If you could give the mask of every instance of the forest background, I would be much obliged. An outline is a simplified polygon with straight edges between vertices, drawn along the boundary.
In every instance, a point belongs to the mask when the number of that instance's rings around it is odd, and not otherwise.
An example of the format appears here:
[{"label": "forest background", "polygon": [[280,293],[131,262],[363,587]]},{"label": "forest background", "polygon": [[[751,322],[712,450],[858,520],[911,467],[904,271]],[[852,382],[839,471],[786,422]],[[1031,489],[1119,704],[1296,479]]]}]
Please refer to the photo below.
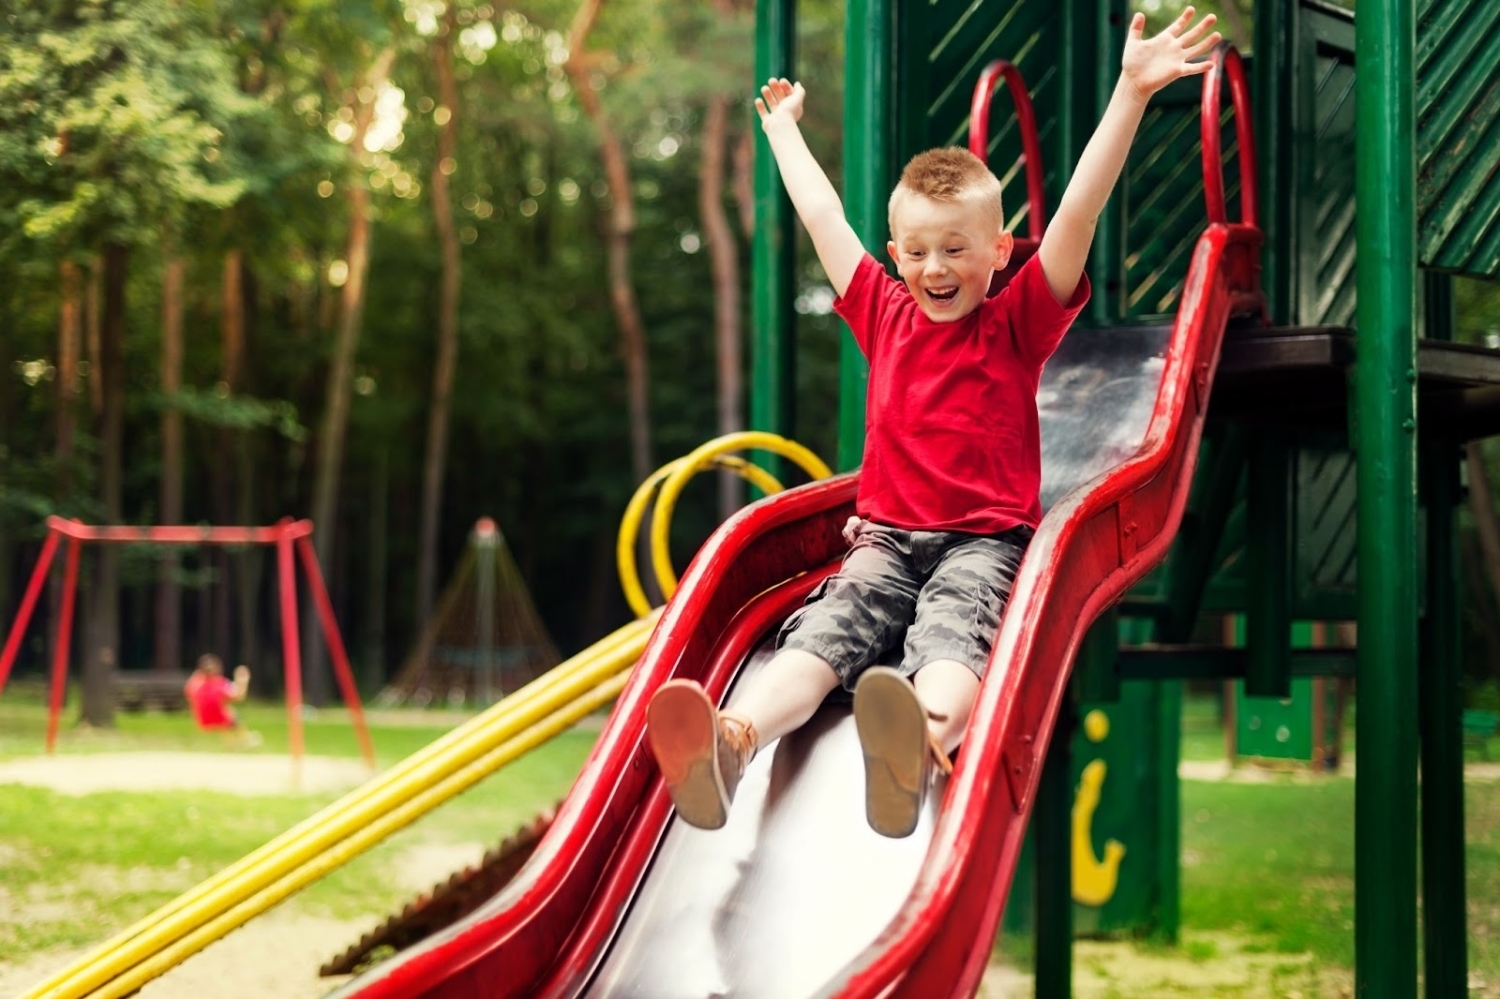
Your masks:
[{"label": "forest background", "polygon": [[[387,681],[418,637],[478,518],[494,517],[548,628],[564,654],[584,647],[629,619],[615,571],[615,534],[628,497],[651,469],[744,422],[752,197],[754,8],[751,0],[663,3],[639,0],[16,0],[0,14],[0,614],[8,630],[51,513],[95,523],[265,524],[308,516],[357,674],[368,694]],[[277,696],[282,682],[270,553],[88,548],[76,660],[84,674],[83,719],[110,724],[110,668],[182,670],[202,651],[254,666],[256,693]],[[1462,522],[1471,703],[1500,702],[1500,537],[1490,479],[1495,457],[1470,449],[1471,502]],[[835,451],[839,323],[822,270],[804,245],[797,274],[797,439],[829,459]],[[799,5],[798,74],[809,86],[808,140],[840,188],[843,3],[803,0]],[[679,567],[743,492],[707,476],[684,497],[672,534]],[[1461,337],[1500,339],[1500,293],[1467,281],[1459,287]],[[1251,49],[1249,0],[1219,0],[1222,29],[1245,50]],[[327,702],[333,686],[306,619],[309,700]],[[40,674],[48,652],[47,629],[33,623],[17,671]],[[1181,5],[1139,0],[1157,23]]]}]

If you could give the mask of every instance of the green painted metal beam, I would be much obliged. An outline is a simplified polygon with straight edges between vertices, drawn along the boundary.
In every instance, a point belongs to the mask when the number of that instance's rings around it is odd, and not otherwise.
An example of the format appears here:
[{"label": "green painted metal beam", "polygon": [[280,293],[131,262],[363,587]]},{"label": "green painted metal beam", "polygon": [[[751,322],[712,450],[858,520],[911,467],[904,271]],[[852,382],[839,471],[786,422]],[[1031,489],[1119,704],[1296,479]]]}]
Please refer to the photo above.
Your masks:
[{"label": "green painted metal beam", "polygon": [[1034,841],[1036,849],[1035,937],[1035,999],[1068,999],[1071,995],[1073,918],[1071,813],[1073,797],[1071,774],[1071,746],[1076,728],[1076,712],[1071,694],[1065,700],[1045,758],[1034,809]]},{"label": "green painted metal beam", "polygon": [[[890,130],[895,108],[893,20],[896,0],[868,0],[848,6],[846,18],[845,118],[844,147],[844,205],[850,224],[868,249],[880,256],[887,238],[886,206],[892,182],[893,145]],[[864,416],[869,367],[850,335],[841,337],[838,468],[848,471],[862,462],[864,442]]]},{"label": "green painted metal beam", "polygon": [[1413,999],[1416,993],[1417,889],[1417,795],[1416,662],[1417,658],[1416,335],[1415,155],[1414,90],[1415,0],[1378,0],[1361,4],[1355,23],[1357,264],[1356,452],[1358,456],[1359,714],[1355,745],[1360,768],[1356,784],[1355,989],[1361,999]]},{"label": "green painted metal beam", "polygon": [[1284,324],[1291,321],[1294,301],[1294,255],[1287,251],[1296,229],[1297,185],[1294,152],[1295,148],[1297,32],[1300,21],[1297,0],[1258,0],[1254,20],[1254,58],[1251,66],[1261,221],[1265,237],[1262,278],[1273,322]]},{"label": "green painted metal beam", "polygon": [[1292,500],[1291,447],[1282,435],[1264,429],[1255,434],[1250,444],[1247,487],[1246,588],[1246,648],[1248,655],[1245,684],[1248,695],[1264,697],[1286,697],[1290,694],[1291,561]]},{"label": "green painted metal beam", "polygon": [[[1223,680],[1244,678],[1249,660],[1247,649],[1191,646],[1160,646],[1120,649],[1117,674],[1122,681],[1145,680]],[[1293,649],[1289,658],[1290,676],[1294,678],[1323,676],[1352,677],[1356,675],[1356,655],[1353,650],[1337,648]]]},{"label": "green painted metal beam", "polygon": [[[1460,495],[1459,472],[1462,451],[1456,444],[1435,444],[1424,449],[1422,470],[1426,497],[1426,613],[1421,634],[1423,667],[1420,680],[1421,796],[1421,855],[1425,995],[1461,999],[1468,995],[1462,699],[1462,614],[1458,588],[1458,559],[1455,514]],[[1452,278],[1430,273],[1424,276],[1426,336],[1451,340],[1453,327]]]},{"label": "green painted metal beam", "polygon": [[[755,127],[755,225],[752,250],[752,320],[754,333],[751,356],[749,425],[753,428],[791,437],[795,423],[795,317],[794,313],[796,240],[793,210],[762,129]],[[795,57],[795,0],[760,0],[757,5],[755,69],[757,85],[771,77],[794,76]],[[781,459],[763,454],[754,459],[774,472]]]}]

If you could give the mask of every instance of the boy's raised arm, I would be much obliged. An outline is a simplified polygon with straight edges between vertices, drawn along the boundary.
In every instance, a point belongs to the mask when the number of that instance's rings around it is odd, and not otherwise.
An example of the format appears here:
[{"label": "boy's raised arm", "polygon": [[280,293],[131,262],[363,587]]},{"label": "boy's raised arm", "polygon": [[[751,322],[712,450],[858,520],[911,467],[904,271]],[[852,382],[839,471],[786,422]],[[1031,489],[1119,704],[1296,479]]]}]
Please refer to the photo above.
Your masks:
[{"label": "boy's raised arm", "polygon": [[772,151],[793,205],[812,239],[817,254],[837,296],[844,295],[865,252],[864,246],[847,221],[840,198],[806,144],[797,123],[802,113],[805,91],[801,83],[794,85],[784,79],[773,79],[761,88],[761,96],[755,103]]},{"label": "boy's raised arm", "polygon": [[1194,8],[1188,7],[1169,27],[1150,39],[1144,38],[1145,16],[1137,12],[1129,25],[1119,81],[1096,130],[1083,151],[1054,216],[1048,224],[1038,254],[1047,283],[1059,303],[1071,300],[1083,273],[1098,220],[1124,166],[1128,151],[1151,95],[1180,77],[1207,72],[1211,63],[1189,61],[1205,54],[1221,40],[1218,31],[1205,35],[1217,19],[1211,13],[1194,25]]}]

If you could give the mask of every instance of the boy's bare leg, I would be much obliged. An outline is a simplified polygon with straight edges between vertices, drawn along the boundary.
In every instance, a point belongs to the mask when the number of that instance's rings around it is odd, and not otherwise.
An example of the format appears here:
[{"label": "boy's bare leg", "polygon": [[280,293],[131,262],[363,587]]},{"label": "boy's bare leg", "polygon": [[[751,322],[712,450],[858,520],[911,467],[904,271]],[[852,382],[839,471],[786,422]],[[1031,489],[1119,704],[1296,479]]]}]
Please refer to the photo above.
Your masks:
[{"label": "boy's bare leg", "polygon": [[731,711],[750,720],[762,746],[808,722],[825,698],[839,685],[839,679],[829,664],[820,657],[800,649],[783,649],[737,693],[730,707]]},{"label": "boy's bare leg", "polygon": [[980,684],[977,675],[965,665],[954,660],[936,660],[924,666],[915,674],[914,683],[919,700],[928,713],[928,725],[936,742],[949,754],[956,749],[964,734]]}]

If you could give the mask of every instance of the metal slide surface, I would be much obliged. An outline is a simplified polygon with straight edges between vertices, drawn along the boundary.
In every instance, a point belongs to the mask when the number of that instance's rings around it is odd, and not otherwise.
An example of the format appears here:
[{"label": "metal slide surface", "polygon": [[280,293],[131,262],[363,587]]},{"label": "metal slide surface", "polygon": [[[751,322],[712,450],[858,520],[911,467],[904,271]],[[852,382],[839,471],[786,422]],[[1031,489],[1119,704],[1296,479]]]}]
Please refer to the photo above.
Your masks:
[{"label": "metal slide surface", "polygon": [[[953,774],[935,796],[915,836],[885,841],[863,825],[861,760],[846,707],[829,703],[807,727],[764,749],[746,774],[727,828],[707,834],[675,823],[644,738],[645,706],[652,692],[672,676],[699,679],[715,698],[763,659],[767,637],[844,554],[840,528],[852,509],[857,479],[847,475],[770,497],[737,513],[714,534],[690,565],[577,782],[531,861],[511,885],[462,923],[371,971],[335,993],[340,999],[507,999],[511,997],[634,996],[656,999],[723,997],[966,997],[974,995],[986,965],[1076,651],[1090,623],[1165,555],[1183,515],[1223,335],[1232,315],[1262,316],[1253,185],[1242,190],[1242,223],[1225,222],[1222,175],[1207,177],[1210,224],[1195,246],[1177,315],[1171,327],[1074,330],[1047,366],[1037,403],[1043,419],[1044,520],[1022,564]],[[1205,86],[1205,161],[1219,168],[1217,75]],[[1242,73],[1234,92],[1244,176],[1255,176]]]}]

